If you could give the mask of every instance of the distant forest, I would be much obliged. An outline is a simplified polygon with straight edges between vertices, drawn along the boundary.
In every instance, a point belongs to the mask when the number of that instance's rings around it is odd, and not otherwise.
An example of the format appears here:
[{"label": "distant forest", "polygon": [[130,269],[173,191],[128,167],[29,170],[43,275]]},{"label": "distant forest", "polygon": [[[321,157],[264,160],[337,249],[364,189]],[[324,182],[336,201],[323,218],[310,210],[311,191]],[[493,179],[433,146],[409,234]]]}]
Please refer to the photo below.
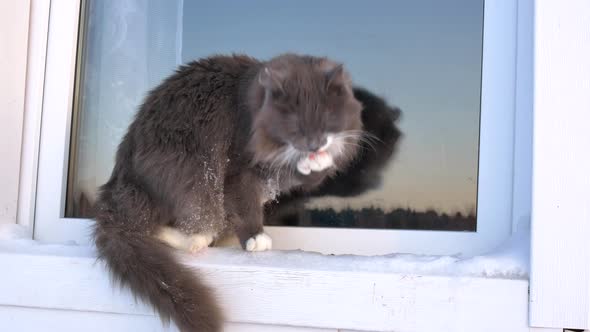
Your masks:
[{"label": "distant forest", "polygon": [[347,228],[400,229],[423,230],[471,231],[476,231],[476,214],[463,215],[460,211],[454,214],[440,213],[433,210],[421,211],[416,211],[412,209],[403,209],[399,208],[386,213],[378,208],[370,207],[357,210],[348,209],[337,212],[332,209],[315,210],[303,209],[286,214],[282,213],[266,219],[265,225],[282,226],[332,227]]}]

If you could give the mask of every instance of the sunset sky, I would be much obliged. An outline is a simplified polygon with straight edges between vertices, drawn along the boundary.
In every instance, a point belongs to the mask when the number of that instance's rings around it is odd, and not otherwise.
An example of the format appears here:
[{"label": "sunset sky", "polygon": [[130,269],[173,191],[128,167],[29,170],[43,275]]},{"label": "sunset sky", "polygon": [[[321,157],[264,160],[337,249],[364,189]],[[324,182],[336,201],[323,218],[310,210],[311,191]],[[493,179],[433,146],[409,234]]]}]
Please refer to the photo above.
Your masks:
[{"label": "sunset sky", "polygon": [[206,6],[199,2],[185,2],[182,54],[184,61],[214,53],[242,52],[261,58],[267,58],[286,51],[328,56],[343,62],[351,72],[354,82],[371,90],[402,109],[403,115],[400,125],[405,134],[397,159],[391,164],[382,190],[356,200],[353,206],[360,206],[370,202],[386,208],[401,206],[420,209],[435,208],[446,211],[465,211],[476,206],[477,174],[483,10],[483,0],[463,0],[441,1],[437,0],[377,1],[306,1],[210,1]]},{"label": "sunset sky", "polygon": [[344,63],[352,75],[354,83],[372,91],[404,110],[400,126],[405,135],[396,158],[387,170],[386,180],[382,189],[352,201],[340,202],[338,206],[352,205],[356,207],[371,204],[385,208],[408,207],[420,210],[431,208],[451,212],[472,210],[476,205],[483,6],[483,0],[331,1],[274,1],[270,0],[238,1],[192,1],[172,0],[164,2],[126,1],[91,1],[88,23],[84,68],[77,165],[76,188],[91,193],[109,177],[114,159],[114,152],[132,117],[146,92],[174,69],[178,63],[217,53],[244,53],[264,59],[289,51],[328,56]]}]

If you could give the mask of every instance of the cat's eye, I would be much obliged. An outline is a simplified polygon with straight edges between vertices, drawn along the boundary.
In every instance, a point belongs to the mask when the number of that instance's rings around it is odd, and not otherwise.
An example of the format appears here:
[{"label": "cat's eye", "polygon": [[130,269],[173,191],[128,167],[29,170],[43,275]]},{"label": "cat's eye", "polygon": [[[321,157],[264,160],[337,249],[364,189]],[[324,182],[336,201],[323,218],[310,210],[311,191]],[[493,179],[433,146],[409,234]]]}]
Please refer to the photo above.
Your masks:
[{"label": "cat's eye", "polygon": [[281,101],[285,99],[286,97],[286,95],[284,91],[280,89],[276,89],[271,91],[271,98],[276,101]]},{"label": "cat's eye", "polygon": [[279,103],[275,103],[274,108],[277,111],[284,117],[286,117],[286,119],[288,119],[293,116],[294,113],[292,108],[285,104],[281,104],[279,101]]}]

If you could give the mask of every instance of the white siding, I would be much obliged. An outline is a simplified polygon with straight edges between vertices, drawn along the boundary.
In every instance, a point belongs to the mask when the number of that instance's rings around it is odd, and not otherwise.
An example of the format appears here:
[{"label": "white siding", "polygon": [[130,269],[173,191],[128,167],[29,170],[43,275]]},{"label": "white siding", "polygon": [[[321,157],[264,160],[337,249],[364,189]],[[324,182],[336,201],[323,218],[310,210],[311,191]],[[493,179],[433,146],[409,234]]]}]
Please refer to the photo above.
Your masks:
[{"label": "white siding", "polygon": [[590,101],[590,1],[583,0],[565,1],[535,1],[535,30],[533,174],[532,245],[530,313],[532,326],[572,328],[590,328]]},{"label": "white siding", "polygon": [[[351,271],[331,271],[319,268],[297,269],[243,265],[201,264],[195,261],[194,265],[216,291],[229,319],[237,323],[304,327],[324,329],[343,329],[363,331],[385,331],[408,332],[435,331],[455,332],[472,331],[495,332],[499,331],[528,332],[528,282],[524,280],[493,279],[487,278],[430,276]],[[151,309],[145,305],[136,303],[127,290],[121,291],[112,288],[106,272],[94,257],[48,256],[0,253],[3,281],[0,285],[0,305],[56,310],[120,314],[137,321],[137,316],[154,317]],[[147,323],[159,328],[156,320],[152,319]],[[37,317],[31,314],[27,318]]]}]

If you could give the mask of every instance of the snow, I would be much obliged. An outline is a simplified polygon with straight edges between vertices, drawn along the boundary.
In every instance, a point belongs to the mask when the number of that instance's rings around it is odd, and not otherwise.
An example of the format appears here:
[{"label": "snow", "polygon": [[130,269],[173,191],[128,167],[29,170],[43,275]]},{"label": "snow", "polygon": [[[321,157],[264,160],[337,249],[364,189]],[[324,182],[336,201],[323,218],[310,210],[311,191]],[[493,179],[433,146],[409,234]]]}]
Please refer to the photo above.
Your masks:
[{"label": "snow", "polygon": [[[526,226],[518,231],[502,245],[486,254],[472,257],[415,255],[411,254],[393,254],[380,256],[328,255],[297,250],[293,251],[248,252],[234,248],[208,248],[193,256],[181,254],[183,260],[188,264],[225,265],[270,268],[280,268],[342,272],[356,272],[389,273],[440,276],[461,276],[516,279],[528,279],[529,269],[530,230]],[[46,255],[86,257],[95,257],[95,249],[90,246],[79,246],[72,244],[45,244],[31,239],[27,229],[15,224],[0,224],[0,252]]]},{"label": "snow", "polygon": [[36,254],[37,255],[70,256],[81,257],[96,257],[94,248],[87,246],[80,246],[73,244],[51,244],[43,243],[38,241],[32,240],[29,232],[26,227],[15,224],[6,224],[0,223],[0,253]]},{"label": "snow", "polygon": [[529,269],[530,230],[525,228],[517,232],[500,246],[487,254],[473,257],[421,255],[405,254],[394,254],[379,256],[371,256],[339,255],[335,256],[303,251],[278,251],[247,253],[239,249],[215,248],[210,248],[199,254],[197,258],[188,257],[186,262],[197,261],[201,264],[217,264],[243,266],[257,266],[271,268],[282,268],[310,270],[369,272],[443,276],[463,276],[514,279],[528,279]]}]

